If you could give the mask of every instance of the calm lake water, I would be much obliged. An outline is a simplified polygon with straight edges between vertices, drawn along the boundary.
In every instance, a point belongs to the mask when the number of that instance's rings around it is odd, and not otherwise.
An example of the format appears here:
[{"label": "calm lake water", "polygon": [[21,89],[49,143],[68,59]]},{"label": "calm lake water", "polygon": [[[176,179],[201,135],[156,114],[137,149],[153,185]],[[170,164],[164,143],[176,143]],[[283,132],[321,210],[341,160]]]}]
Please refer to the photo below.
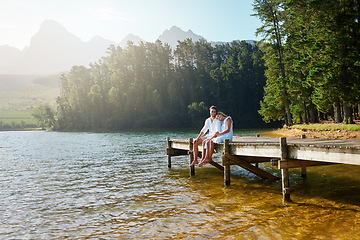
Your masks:
[{"label": "calm lake water", "polygon": [[[196,176],[189,178],[188,157],[173,157],[171,171],[167,167],[167,158],[165,154],[165,140],[167,136],[174,138],[196,137],[197,133],[183,131],[100,133],[77,133],[30,131],[28,132],[0,132],[0,239],[360,239],[360,167],[354,166],[338,165],[308,168],[308,178],[303,180],[298,169],[291,170],[291,187],[296,190],[292,195],[292,203],[282,204],[281,182],[263,180],[235,166],[232,167],[231,187],[224,188],[222,171],[207,165],[196,169]],[[276,175],[281,176],[278,170],[267,164],[259,166]],[[250,131],[236,131],[236,135],[255,135]],[[214,160],[220,161],[220,155],[215,154]]]}]

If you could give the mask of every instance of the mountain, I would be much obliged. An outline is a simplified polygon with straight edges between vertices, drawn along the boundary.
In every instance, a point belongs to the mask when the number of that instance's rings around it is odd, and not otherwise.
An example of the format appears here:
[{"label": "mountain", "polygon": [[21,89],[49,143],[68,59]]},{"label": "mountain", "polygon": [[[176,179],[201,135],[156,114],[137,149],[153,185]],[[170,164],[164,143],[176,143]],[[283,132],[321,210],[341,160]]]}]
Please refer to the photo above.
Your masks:
[{"label": "mountain", "polygon": [[84,42],[79,38],[73,34],[68,32],[65,28],[55,21],[49,20],[45,20],[41,26],[39,31],[31,38],[29,48],[24,51],[22,57],[6,67],[6,64],[1,64],[0,73],[5,74],[51,74],[62,71],[69,70],[74,65],[83,65],[87,66],[91,62],[97,61],[100,57],[104,56],[107,49],[114,42],[98,37],[94,37],[90,42]]},{"label": "mountain", "polygon": [[139,45],[141,41],[142,42],[147,42],[145,41],[138,36],[133,34],[128,34],[119,44],[120,47],[124,48],[126,47],[128,42],[130,41],[134,43],[134,45]]},{"label": "mountain", "polygon": [[173,49],[175,49],[178,43],[178,41],[183,41],[188,38],[192,39],[195,43],[195,41],[200,41],[198,40],[203,39],[205,40],[202,36],[195,34],[190,30],[189,30],[186,32],[179,28],[179,27],[174,26],[169,29],[170,30],[166,29],[157,39],[164,43],[168,43]]},{"label": "mountain", "polygon": [[10,65],[18,61],[19,61],[23,54],[24,53],[20,50],[16,48],[12,47],[8,45],[2,45],[4,46],[0,46],[0,66],[5,66]]},{"label": "mountain", "polygon": [[[69,32],[60,24],[52,20],[47,20],[42,23],[38,32],[31,38],[30,45],[22,51],[7,45],[0,46],[0,74],[6,75],[17,74],[39,75],[54,74],[61,72],[70,70],[73,65],[81,65],[88,66],[89,63],[98,61],[101,57],[106,56],[106,51],[110,45],[116,45],[114,42],[103,38],[99,36],[93,37],[89,42],[85,42],[75,35]],[[195,42],[205,38],[194,33],[190,30],[184,31],[178,27],[174,26],[166,30],[157,38],[164,43],[168,43],[174,50],[179,42],[189,38]],[[132,42],[136,45],[145,41],[138,36],[129,33],[118,45],[122,47],[126,47],[128,41]],[[223,44],[223,42],[211,42],[212,45],[219,44]],[[248,43],[252,43],[255,41],[247,40]]]}]

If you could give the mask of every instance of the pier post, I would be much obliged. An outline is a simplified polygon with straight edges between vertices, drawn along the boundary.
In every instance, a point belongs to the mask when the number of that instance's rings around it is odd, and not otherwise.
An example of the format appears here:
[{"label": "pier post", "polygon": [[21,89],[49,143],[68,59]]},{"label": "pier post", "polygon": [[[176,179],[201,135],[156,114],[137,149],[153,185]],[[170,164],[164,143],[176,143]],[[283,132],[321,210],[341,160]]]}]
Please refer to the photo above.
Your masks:
[{"label": "pier post", "polygon": [[229,139],[225,139],[224,142],[224,149],[222,157],[222,160],[224,168],[224,184],[225,186],[229,186],[230,184],[230,159],[228,159],[225,155],[226,153],[230,153],[229,144]]},{"label": "pier post", "polygon": [[[191,164],[192,163],[194,159],[193,148],[193,138],[189,138],[189,164]],[[190,169],[190,176],[194,176],[195,174],[195,166],[191,166]]]},{"label": "pier post", "polygon": [[301,170],[301,176],[302,178],[306,178],[307,176],[307,171],[306,167],[302,167]]},{"label": "pier post", "polygon": [[[301,176],[302,178],[306,178],[307,174],[307,172],[306,167],[302,167],[301,170]],[[301,139],[305,139],[306,137],[305,133],[304,135],[303,133],[301,136]]]},{"label": "pier post", "polygon": [[170,137],[167,137],[166,140],[166,144],[168,159],[168,167],[170,170],[171,166],[171,156],[170,152],[171,146]]},{"label": "pier post", "polygon": [[[290,201],[290,193],[289,174],[289,169],[287,168],[283,168],[281,169],[282,179],[282,184],[283,200],[286,201]],[[288,149],[287,142],[285,137],[281,137],[280,140],[281,159],[281,161],[286,161],[288,158]]]}]

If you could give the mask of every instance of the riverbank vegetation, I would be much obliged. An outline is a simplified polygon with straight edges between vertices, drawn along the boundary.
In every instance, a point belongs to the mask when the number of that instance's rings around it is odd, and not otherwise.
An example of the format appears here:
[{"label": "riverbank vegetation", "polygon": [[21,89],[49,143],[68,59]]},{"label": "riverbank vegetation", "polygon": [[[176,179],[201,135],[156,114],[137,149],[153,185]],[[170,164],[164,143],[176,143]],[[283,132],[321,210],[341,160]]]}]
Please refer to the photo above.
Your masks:
[{"label": "riverbank vegetation", "polygon": [[267,68],[265,72],[267,78],[264,97],[261,103],[260,113],[266,122],[283,119],[288,127],[295,122],[313,123],[330,118],[336,123],[342,122],[346,124],[354,122],[354,118],[359,119],[360,103],[360,57],[359,53],[360,45],[360,35],[359,20],[360,6],[359,1],[347,0],[306,0],[302,1],[282,0],[254,0],[254,8],[257,16],[262,20],[263,26],[257,30],[264,38],[258,43],[265,53],[264,57]]},{"label": "riverbank vegetation", "polygon": [[358,120],[356,124],[330,123],[327,121],[321,121],[320,123],[310,124],[295,124],[289,127],[285,127],[281,128],[265,133],[265,136],[272,137],[283,137],[281,136],[292,138],[300,138],[305,136],[306,138],[329,139],[360,139],[360,125]]},{"label": "riverbank vegetation", "polygon": [[36,124],[35,120],[31,116],[30,112],[26,111],[18,111],[4,110],[0,110],[0,131],[3,130],[19,130],[30,129],[36,128]]},{"label": "riverbank vegetation", "polygon": [[154,43],[141,43],[138,47],[130,42],[126,48],[111,46],[108,50],[108,54],[88,68],[81,66],[75,66],[66,74],[62,76],[61,81],[60,95],[57,100],[58,107],[56,112],[47,107],[41,106],[37,110],[43,113],[38,115],[46,118],[44,122],[49,127],[62,130],[116,130],[136,128],[168,128],[201,127],[208,114],[208,107],[216,104],[220,110],[232,116],[238,128],[265,126],[257,112],[263,93],[263,87],[265,83],[263,54],[256,45],[244,42],[235,42],[213,46],[205,40],[195,42],[189,39],[179,43],[176,49],[172,50],[169,46],[158,41]]}]

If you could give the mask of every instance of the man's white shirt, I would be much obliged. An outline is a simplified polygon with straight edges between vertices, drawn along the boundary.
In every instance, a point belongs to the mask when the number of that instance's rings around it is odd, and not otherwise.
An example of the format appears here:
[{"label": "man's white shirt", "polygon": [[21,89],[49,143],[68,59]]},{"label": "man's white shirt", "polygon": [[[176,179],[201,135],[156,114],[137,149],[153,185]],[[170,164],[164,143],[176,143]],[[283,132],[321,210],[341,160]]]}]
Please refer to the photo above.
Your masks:
[{"label": "man's white shirt", "polygon": [[209,131],[208,135],[209,137],[213,136],[216,132],[221,132],[221,121],[215,118],[212,122],[210,117],[205,120],[205,123],[201,131],[201,133],[202,131],[205,135],[207,131]]}]

